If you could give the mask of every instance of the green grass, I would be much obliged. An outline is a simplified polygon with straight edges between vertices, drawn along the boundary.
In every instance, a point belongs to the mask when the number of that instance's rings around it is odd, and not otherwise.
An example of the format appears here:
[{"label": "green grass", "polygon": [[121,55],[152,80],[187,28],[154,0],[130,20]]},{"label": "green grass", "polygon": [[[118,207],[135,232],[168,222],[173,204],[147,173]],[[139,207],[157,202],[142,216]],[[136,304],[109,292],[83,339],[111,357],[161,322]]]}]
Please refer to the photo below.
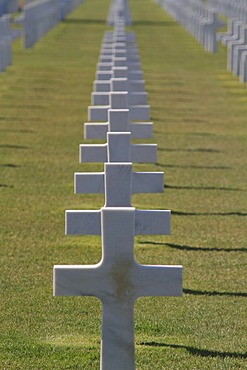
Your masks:
[{"label": "green grass", "polygon": [[[172,236],[145,236],[136,238],[135,253],[138,262],[146,264],[182,264],[184,271],[184,294],[182,298],[147,298],[138,300],[135,307],[136,359],[137,369],[174,370],[229,370],[246,368],[246,180],[246,129],[247,95],[246,87],[226,71],[226,50],[222,48],[214,55],[207,54],[189,34],[151,0],[131,0],[131,8],[145,77],[155,134],[151,141],[158,144],[158,164],[135,164],[133,169],[147,171],[165,171],[165,194],[133,195],[133,206],[143,209],[172,209]],[[43,369],[99,369],[101,306],[97,299],[85,297],[64,298],[52,297],[52,269],[54,264],[88,264],[98,262],[101,256],[100,237],[64,237],[64,209],[99,209],[104,203],[103,195],[73,195],[73,172],[78,171],[102,171],[103,164],[78,164],[78,145],[83,142],[83,124],[87,119],[87,113],[101,42],[106,29],[105,22],[111,1],[90,0],[78,8],[68,19],[53,30],[31,50],[23,50],[18,40],[14,46],[14,63],[0,78],[0,225],[1,296],[0,305],[0,369]]]}]

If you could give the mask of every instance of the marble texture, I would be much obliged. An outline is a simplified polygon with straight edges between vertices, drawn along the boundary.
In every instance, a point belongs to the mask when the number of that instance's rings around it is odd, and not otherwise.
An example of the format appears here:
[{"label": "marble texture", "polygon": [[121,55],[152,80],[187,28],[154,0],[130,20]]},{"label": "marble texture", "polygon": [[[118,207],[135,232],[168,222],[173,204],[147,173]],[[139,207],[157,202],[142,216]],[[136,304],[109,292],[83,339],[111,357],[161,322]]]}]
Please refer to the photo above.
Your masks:
[{"label": "marble texture", "polygon": [[246,47],[247,41],[247,26],[245,26],[243,25],[240,29],[240,35],[239,39],[233,41],[228,43],[227,58],[227,70],[229,71],[233,71],[234,63],[234,53],[237,47],[240,46],[245,45]]},{"label": "marble texture", "polygon": [[88,107],[88,120],[96,122],[106,122],[108,117],[108,109],[129,109],[129,121],[150,121],[150,105],[131,105],[131,102],[129,102],[129,93],[126,91],[122,92],[118,91],[114,91],[109,93],[109,105],[97,105]]},{"label": "marble texture", "polygon": [[126,91],[116,91],[118,92],[113,91],[112,93],[111,91],[109,95],[110,99],[110,108],[113,109],[128,109],[128,92]]},{"label": "marble texture", "polygon": [[[137,92],[135,93],[141,92],[145,92],[145,80],[140,80],[132,81],[128,80],[128,87],[126,91],[130,92],[128,93]],[[111,90],[111,81],[109,80],[101,81],[103,80],[95,80],[93,90],[96,92],[110,92]],[[116,73],[115,72],[115,77],[112,78],[126,78],[127,80],[127,76],[116,76],[118,73]]]},{"label": "marble texture", "polygon": [[[132,194],[143,193],[156,193],[164,191],[164,172],[132,172]],[[85,173],[75,172],[74,175],[74,192],[77,194],[104,194],[104,179],[105,173]]]},{"label": "marble texture", "polygon": [[114,53],[106,55],[100,55],[98,61],[100,63],[110,63],[112,62],[114,58],[127,58],[127,61],[130,63],[140,63],[140,57],[138,53],[129,53],[128,50],[117,50],[119,51],[114,51]]},{"label": "marble texture", "polygon": [[119,67],[114,66],[110,69],[112,70],[104,71],[97,71],[96,74],[96,80],[102,81],[106,81],[111,79],[112,78],[127,78],[130,80],[143,80],[143,72],[138,70],[137,71],[133,70],[129,70],[129,68],[125,66]]},{"label": "marble texture", "polygon": [[[94,89],[92,95],[93,96],[102,96],[106,95],[109,96],[110,92],[128,92],[130,101],[131,100],[132,105],[147,104],[147,94],[143,89],[138,89],[139,84],[137,84],[140,81],[132,82],[132,83],[126,78],[112,78],[108,81],[102,81],[100,82],[96,80],[94,83]],[[102,105],[102,103],[97,103],[92,100],[92,105]],[[136,82],[137,87],[136,91],[134,90],[134,86]],[[134,99],[138,99],[138,102],[134,102],[136,101]],[[135,98],[135,96],[138,96],[138,98]],[[107,100],[109,105],[110,104],[108,100]]]},{"label": "marble texture", "polygon": [[101,223],[100,219],[101,215],[101,211],[91,211],[71,210],[65,210],[65,235],[101,235]]},{"label": "marble texture", "polygon": [[[157,161],[157,144],[130,144],[130,138],[131,134],[130,132],[126,133],[126,132],[121,133],[107,132],[107,144],[81,144],[79,152],[80,153],[79,158],[79,162],[119,162],[120,157],[122,162],[137,162],[144,163],[142,162],[152,163]],[[118,150],[122,147],[122,151]]]},{"label": "marble texture", "polygon": [[217,12],[213,9],[207,8],[203,1],[191,0],[162,0],[161,6],[174,18],[181,24],[197,39],[207,52],[214,53],[217,51],[217,45],[216,34],[218,29],[225,26],[225,22],[219,20]]},{"label": "marble texture", "polygon": [[12,32],[10,23],[10,19],[11,19],[10,15],[3,15],[0,19],[0,72],[2,72],[6,70],[8,66],[12,65]]},{"label": "marble texture", "polygon": [[[91,95],[91,105],[94,106],[105,106],[103,105],[109,106],[110,104],[110,93],[111,92],[114,91],[126,91],[128,92],[127,88],[119,90],[121,89],[112,88],[111,91],[109,92],[92,92]],[[143,106],[147,105],[147,93],[145,92],[131,92],[129,93],[128,94],[128,101],[129,107],[134,106]]]},{"label": "marble texture", "polygon": [[107,132],[131,132],[131,138],[136,139],[142,139],[151,138],[153,134],[153,122],[129,122],[129,109],[108,109],[108,122],[102,123],[98,123],[88,122],[84,123],[84,139],[107,139]]},{"label": "marble texture", "polygon": [[141,71],[141,66],[139,62],[131,62],[125,57],[115,57],[109,62],[103,62],[101,61],[97,63],[97,71],[109,71],[114,67],[127,67],[129,71]]},{"label": "marble texture", "polygon": [[[78,194],[97,194],[95,193],[104,194],[105,192],[105,188],[107,188],[113,193],[115,198],[120,196],[121,189],[124,183],[125,189],[130,189],[130,193],[126,199],[130,198],[132,194],[139,193],[156,193],[164,191],[164,172],[132,172],[132,163],[104,163],[104,172],[92,173],[84,173],[76,172],[74,175],[74,192]],[[126,206],[130,204],[128,199],[126,203],[120,205],[122,206]],[[118,204],[113,204],[110,206],[118,206]],[[110,193],[108,189],[107,193]],[[124,189],[123,193],[125,193]]]},{"label": "marble texture", "polygon": [[[153,265],[141,265],[134,260],[134,237],[140,221],[134,208],[130,207],[110,208],[102,208],[100,220],[102,232],[102,259],[97,265],[54,265],[54,296],[94,296],[100,299],[103,306],[102,321],[101,370],[135,370],[134,313],[134,305],[137,298],[148,296],[182,296],[182,266]],[[162,212],[158,216],[162,218]],[[145,227],[140,228],[145,231]]]},{"label": "marble texture", "polygon": [[124,37],[127,44],[130,43],[136,43],[136,36],[135,32],[126,32],[125,30],[125,26],[121,27],[123,28],[114,28],[114,30],[112,31],[106,31],[104,35],[104,42],[108,42],[110,43],[114,42],[115,38],[118,37]]},{"label": "marble texture", "polygon": [[246,52],[242,52],[241,54],[239,70],[239,78],[240,82],[244,83],[247,82],[247,50]]},{"label": "marble texture", "polygon": [[131,160],[131,151],[130,149],[131,145],[131,141],[130,143],[131,136],[130,132],[122,133],[116,132],[112,132],[107,134],[107,154],[108,162],[130,162]]}]

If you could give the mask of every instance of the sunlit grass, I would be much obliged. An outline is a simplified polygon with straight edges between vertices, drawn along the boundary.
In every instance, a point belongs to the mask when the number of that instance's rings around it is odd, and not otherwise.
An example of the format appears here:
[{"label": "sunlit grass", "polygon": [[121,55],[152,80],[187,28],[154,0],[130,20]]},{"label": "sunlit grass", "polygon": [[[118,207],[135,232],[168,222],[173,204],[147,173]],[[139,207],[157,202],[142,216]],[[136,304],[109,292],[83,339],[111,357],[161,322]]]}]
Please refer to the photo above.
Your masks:
[{"label": "sunlit grass", "polygon": [[[154,126],[154,138],[148,142],[158,143],[158,162],[154,164],[133,164],[135,171],[165,171],[165,194],[139,194],[132,197],[133,206],[143,209],[172,209],[172,236],[137,236],[135,246],[135,256],[140,264],[182,264],[184,269],[183,298],[144,298],[137,301],[135,308],[136,357],[137,369],[178,370],[245,369],[246,333],[246,136],[247,91],[244,85],[226,71],[226,50],[221,47],[216,55],[207,54],[187,32],[164,13],[158,5],[149,0],[132,0],[130,4],[135,23],[132,28],[136,32]],[[90,0],[86,2],[31,50],[23,50],[18,40],[14,46],[14,63],[0,78],[0,218],[1,292],[0,369],[99,369],[101,317],[101,304],[96,298],[82,297],[52,297],[52,269],[54,264],[89,264],[98,262],[101,257],[101,243],[99,237],[64,237],[64,209],[98,209],[104,205],[103,195],[73,195],[73,172],[78,171],[102,171],[103,164],[78,164],[78,145],[83,142],[83,123],[87,121],[87,113],[100,47],[106,27],[105,22],[111,1]]]}]

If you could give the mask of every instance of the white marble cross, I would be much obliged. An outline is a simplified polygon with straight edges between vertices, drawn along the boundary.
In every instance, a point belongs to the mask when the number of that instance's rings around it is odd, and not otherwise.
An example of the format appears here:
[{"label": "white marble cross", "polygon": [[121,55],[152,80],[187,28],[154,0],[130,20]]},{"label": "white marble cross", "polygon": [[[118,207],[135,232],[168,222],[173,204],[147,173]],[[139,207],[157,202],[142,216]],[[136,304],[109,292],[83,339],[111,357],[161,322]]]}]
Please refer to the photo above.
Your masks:
[{"label": "white marble cross", "polygon": [[128,102],[129,106],[143,105],[147,105],[147,93],[145,92],[132,92],[128,91],[128,79],[126,78],[112,78],[110,81],[110,91],[105,92],[107,91],[100,92],[96,91],[92,92],[91,97],[91,104],[94,105],[110,105],[110,93],[113,92],[128,92]]},{"label": "white marble cross", "polygon": [[109,105],[105,105],[89,106],[88,109],[88,120],[91,121],[106,122],[108,118],[108,109],[129,109],[129,117],[130,121],[149,121],[150,117],[150,105],[129,105],[129,96],[128,91],[113,91],[109,93]]},{"label": "white marble cross", "polygon": [[113,61],[115,57],[116,58],[126,58],[129,63],[140,63],[140,58],[138,53],[129,53],[128,50],[117,50],[116,52],[115,50],[112,54],[108,55],[100,55],[99,58],[99,63],[109,63]]},{"label": "white marble cross", "polygon": [[108,109],[108,122],[88,122],[84,123],[84,139],[107,139],[107,132],[131,132],[131,138],[136,139],[142,139],[151,138],[153,133],[153,122],[129,122],[129,109]]},{"label": "white marble cross", "polygon": [[82,173],[78,172],[74,174],[74,191],[78,194],[94,194],[98,193],[102,194],[106,194],[106,206],[131,206],[131,195],[137,193],[156,193],[164,191],[164,172],[132,172],[132,163],[104,163],[104,172],[91,173]]},{"label": "white marble cross", "polygon": [[111,207],[103,208],[97,213],[94,224],[86,222],[85,234],[102,234],[102,258],[99,264],[93,265],[58,265],[54,266],[54,296],[94,296],[99,298],[103,304],[102,323],[101,360],[100,370],[135,370],[134,315],[134,303],[139,297],[152,296],[180,296],[182,292],[182,266],[141,265],[134,260],[134,235],[141,234],[163,233],[162,227],[157,231],[157,217],[152,217],[158,212],[158,220],[166,221],[162,211],[137,211],[131,207]]},{"label": "white marble cross", "polygon": [[80,144],[79,162],[140,162],[153,163],[157,161],[157,144],[131,144],[130,142],[131,132],[107,132],[107,144]]}]

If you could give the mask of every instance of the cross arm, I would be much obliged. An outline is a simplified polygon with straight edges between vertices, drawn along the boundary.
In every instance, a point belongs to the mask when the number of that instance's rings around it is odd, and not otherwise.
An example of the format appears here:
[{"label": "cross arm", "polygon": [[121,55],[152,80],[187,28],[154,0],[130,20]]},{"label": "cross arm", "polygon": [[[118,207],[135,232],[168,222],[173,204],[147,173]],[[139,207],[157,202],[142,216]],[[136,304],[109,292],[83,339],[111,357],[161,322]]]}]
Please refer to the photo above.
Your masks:
[{"label": "cross arm", "polygon": [[84,138],[87,139],[104,139],[107,137],[108,127],[109,126],[108,123],[94,123],[86,122],[88,123],[84,123]]},{"label": "cross arm", "polygon": [[92,211],[72,210],[67,210],[65,213],[65,235],[101,235],[101,211]]},{"label": "cross arm", "polygon": [[137,193],[144,193],[163,192],[164,190],[164,173],[162,172],[133,172],[132,177],[132,194]]},{"label": "cross arm", "polygon": [[135,235],[171,235],[171,210],[135,210]]},{"label": "cross arm", "polygon": [[171,265],[173,266],[165,265],[164,266],[158,265],[141,265],[137,264],[137,268],[136,268],[134,273],[136,281],[136,293],[138,297],[151,296],[182,296],[182,266],[178,265]]},{"label": "cross arm", "polygon": [[81,144],[80,147],[80,154],[79,161],[82,162],[107,162],[107,144]]},{"label": "cross arm", "polygon": [[97,194],[95,193],[103,194],[104,192],[104,174],[103,172],[101,173],[74,173],[74,192],[77,194]]},{"label": "cross arm", "polygon": [[94,265],[55,265],[53,271],[53,292],[54,296],[93,296],[100,297],[102,289],[102,280],[101,263]]}]

